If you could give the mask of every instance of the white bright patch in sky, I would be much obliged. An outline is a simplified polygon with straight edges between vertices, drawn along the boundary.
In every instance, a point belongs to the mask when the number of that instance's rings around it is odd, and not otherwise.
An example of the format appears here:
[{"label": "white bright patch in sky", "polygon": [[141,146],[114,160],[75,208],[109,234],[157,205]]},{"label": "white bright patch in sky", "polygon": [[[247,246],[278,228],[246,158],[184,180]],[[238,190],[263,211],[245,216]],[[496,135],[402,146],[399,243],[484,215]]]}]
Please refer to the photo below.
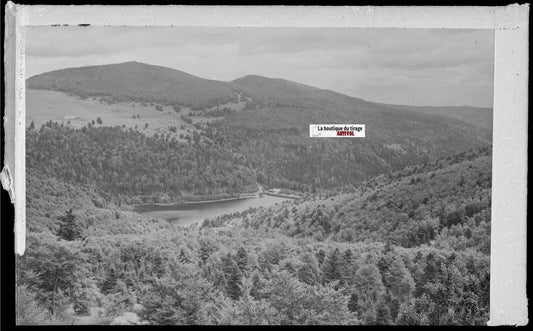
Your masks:
[{"label": "white bright patch in sky", "polygon": [[170,27],[40,27],[26,27],[26,77],[54,70],[65,68],[136,61],[173,68],[204,78],[227,81],[251,74],[285,79],[377,102],[416,105],[493,107],[494,30],[424,29],[303,28],[192,28]]}]

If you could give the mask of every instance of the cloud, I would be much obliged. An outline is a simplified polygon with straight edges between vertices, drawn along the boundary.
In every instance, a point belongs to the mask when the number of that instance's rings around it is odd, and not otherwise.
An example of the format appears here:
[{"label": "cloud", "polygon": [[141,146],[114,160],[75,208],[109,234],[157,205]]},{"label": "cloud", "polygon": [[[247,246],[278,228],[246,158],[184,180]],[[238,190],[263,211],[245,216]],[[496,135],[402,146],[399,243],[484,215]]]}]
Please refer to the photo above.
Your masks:
[{"label": "cloud", "polygon": [[415,29],[372,29],[336,28],[320,29],[298,28],[183,28],[139,27],[28,27],[26,34],[26,68],[28,76],[61,68],[121,62],[132,60],[171,67],[200,77],[227,81],[249,74],[283,78],[375,101],[423,105],[457,105],[492,106],[494,35],[491,30]]}]

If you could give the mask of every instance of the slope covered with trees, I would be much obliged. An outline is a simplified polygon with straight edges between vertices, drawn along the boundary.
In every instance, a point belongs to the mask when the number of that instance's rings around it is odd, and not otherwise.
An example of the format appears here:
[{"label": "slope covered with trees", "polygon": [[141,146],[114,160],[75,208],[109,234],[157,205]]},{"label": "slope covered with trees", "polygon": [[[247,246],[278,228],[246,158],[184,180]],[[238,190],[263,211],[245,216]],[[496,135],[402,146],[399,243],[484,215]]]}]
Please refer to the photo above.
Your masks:
[{"label": "slope covered with trees", "polygon": [[[19,323],[76,323],[85,318],[96,324],[396,324],[404,325],[483,324],[488,320],[489,289],[490,191],[490,149],[481,149],[373,178],[356,191],[340,195],[325,192],[265,209],[261,208],[205,221],[201,227],[179,227],[161,220],[150,219],[117,206],[90,189],[64,182],[46,174],[29,170],[27,214],[29,229],[26,254],[18,259]],[[436,233],[426,241],[428,225]],[[65,229],[78,235],[64,237]]]},{"label": "slope covered with trees", "polygon": [[[317,188],[331,188],[349,184],[355,184],[382,173],[403,168],[407,166],[485,146],[489,146],[491,142],[491,131],[465,123],[452,117],[441,116],[443,112],[436,114],[427,114],[421,111],[411,111],[408,106],[397,107],[369,102],[337,93],[279,79],[273,79],[257,76],[247,76],[233,81],[238,92],[252,100],[250,109],[231,115],[221,122],[211,124],[214,128],[213,140],[221,142],[230,149],[245,156],[249,166],[259,172],[259,181],[267,186],[282,187],[298,190],[313,191]],[[366,137],[362,139],[320,139],[309,137],[309,124],[358,123],[366,125]]]},{"label": "slope covered with trees", "polygon": [[[487,145],[487,143],[468,135],[463,130],[453,130],[442,125],[439,121],[431,122],[410,123],[402,134],[382,128],[383,132],[370,124],[366,124],[367,138],[336,139],[332,138],[309,138],[308,125],[290,125],[291,120],[286,117],[296,110],[291,109],[279,110],[280,118],[271,109],[262,113],[258,111],[250,114],[241,113],[221,123],[211,124],[214,128],[207,136],[227,148],[244,156],[248,166],[258,172],[259,182],[270,187],[284,187],[304,191],[314,191],[314,188],[331,188],[349,184],[357,184],[369,178],[382,173],[400,169],[404,167]],[[276,123],[285,127],[268,127],[268,123]],[[314,123],[323,123],[328,120],[316,120],[308,119]],[[399,127],[406,117],[400,117],[397,122]],[[240,122],[240,117],[246,117],[244,124]],[[300,123],[306,121],[300,116]]]},{"label": "slope covered with trees", "polygon": [[461,250],[470,248],[485,254],[490,254],[491,155],[489,148],[483,148],[396,171],[373,178],[357,188],[353,193],[337,195],[334,190],[317,199],[314,194],[294,204],[285,204],[267,209],[262,209],[238,215],[241,221],[236,223],[232,217],[221,217],[203,222],[206,226],[226,224],[229,220],[237,226],[258,229],[277,229],[283,233],[296,238],[305,237],[312,237],[318,240],[332,240],[346,242],[381,241],[404,247],[415,247],[423,244]]},{"label": "slope covered with trees", "polygon": [[148,137],[135,130],[116,127],[97,127],[89,126],[78,129],[73,129],[50,122],[38,129],[28,129],[26,137],[27,145],[26,153],[27,167],[34,170],[76,185],[92,187],[107,199],[112,199],[118,203],[179,201],[195,195],[222,197],[245,192],[257,191],[254,172],[244,166],[240,159],[228,151],[218,146],[194,143],[181,143],[166,136]]},{"label": "slope covered with trees", "polygon": [[[134,101],[172,105],[178,110],[184,105],[191,109],[188,116],[170,111],[169,116],[179,117],[196,128],[189,136],[193,138],[203,135],[206,142],[213,143],[241,159],[245,166],[256,171],[256,180],[263,185],[303,191],[314,191],[321,188],[331,188],[346,184],[355,184],[381,173],[441,157],[456,154],[470,149],[491,145],[491,130],[480,128],[448,116],[443,116],[444,111],[435,112],[412,110],[407,106],[384,105],[289,81],[258,76],[246,76],[230,82],[220,82],[205,80],[176,70],[134,62],[118,64],[66,69],[31,77],[27,82],[29,88],[63,91],[84,97],[94,96],[109,98],[116,101]],[[309,124],[358,123],[366,125],[366,137],[362,139],[318,139],[309,137]],[[244,109],[239,111],[226,107],[231,100],[244,104]],[[201,119],[203,115],[223,115],[222,120]],[[103,123],[107,123],[105,114],[101,114]],[[178,132],[175,126],[171,132]]]},{"label": "slope covered with trees", "polygon": [[[483,324],[488,318],[489,257],[473,250],[451,250],[423,245],[411,248],[379,243],[345,243],[333,241],[323,242],[308,238],[294,238],[268,230],[231,227],[178,228],[168,223],[140,218],[136,220],[123,211],[118,217],[104,209],[94,209],[98,220],[88,223],[83,209],[96,207],[78,205],[75,214],[84,233],[83,239],[65,240],[58,236],[59,229],[46,228],[41,231],[29,231],[26,254],[18,260],[19,297],[24,297],[25,310],[20,307],[19,321],[27,323],[74,323],[87,316],[93,324],[389,324]],[[31,211],[27,219],[33,223]]]}]

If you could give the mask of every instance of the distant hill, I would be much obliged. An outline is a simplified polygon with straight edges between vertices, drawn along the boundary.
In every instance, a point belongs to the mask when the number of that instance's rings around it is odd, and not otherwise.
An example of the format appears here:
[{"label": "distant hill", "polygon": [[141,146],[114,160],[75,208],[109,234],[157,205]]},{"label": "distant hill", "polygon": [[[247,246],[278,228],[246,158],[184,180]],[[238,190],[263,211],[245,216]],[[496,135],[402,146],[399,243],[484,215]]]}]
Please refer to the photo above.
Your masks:
[{"label": "distant hill", "polygon": [[[261,111],[254,113],[238,114],[242,117],[253,116],[260,117],[263,112],[266,118],[254,118],[254,122],[261,126],[284,127],[313,123],[327,123],[319,121],[334,121],[331,123],[339,123],[345,121],[369,124],[374,128],[379,129],[378,133],[387,135],[387,131],[393,132],[405,129],[416,135],[423,134],[424,129],[419,125],[433,125],[437,123],[444,129],[449,129],[448,126],[480,136],[484,139],[491,140],[491,134],[486,130],[479,130],[479,126],[468,121],[462,120],[459,115],[462,108],[454,107],[416,107],[397,105],[390,105],[370,102],[331,91],[317,88],[281,79],[268,78],[259,76],[246,76],[233,81],[234,89],[251,100],[255,109]],[[239,126],[245,124],[237,120]],[[472,112],[478,108],[467,109]],[[439,130],[436,126],[430,130]],[[447,109],[453,110],[446,114]],[[404,134],[410,134],[406,130]]]},{"label": "distant hill", "polygon": [[415,111],[423,113],[439,115],[454,118],[479,127],[492,130],[493,118],[493,108],[482,108],[466,106],[448,107],[415,106],[397,105],[386,105],[397,109]]},{"label": "distant hill", "polygon": [[[396,107],[383,104],[373,103],[357,98],[280,79],[274,79],[258,76],[246,76],[232,82],[239,93],[252,101],[248,110],[236,113],[217,126],[217,130],[235,151],[247,156],[251,168],[258,170],[267,186],[292,188],[297,190],[308,189],[312,191],[314,187],[337,187],[347,184],[353,184],[375,175],[433,159],[462,152],[468,150],[490,145],[492,134],[490,130],[438,113],[431,113],[400,106]],[[310,138],[308,131],[311,124],[354,123],[366,124],[366,137],[362,139],[326,139]]]},{"label": "distant hill", "polygon": [[30,77],[27,81],[27,88],[61,91],[84,97],[107,97],[114,101],[156,102],[169,105],[173,104],[194,107],[208,107],[227,102],[235,98],[230,85],[227,83],[204,79],[176,70],[164,67],[135,62],[124,63],[57,70]]},{"label": "distant hill", "polygon": [[27,88],[32,89],[49,90],[65,92],[86,98],[91,97],[102,97],[114,102],[124,101],[154,102],[166,105],[177,105],[199,109],[209,108],[238,100],[240,94],[247,96],[251,104],[258,104],[271,106],[312,107],[323,109],[334,109],[337,117],[348,111],[349,116],[355,113],[367,111],[393,110],[410,111],[453,118],[487,129],[492,129],[492,111],[488,108],[464,107],[443,107],[395,105],[375,103],[352,97],[335,92],[281,79],[250,75],[228,82],[203,79],[181,71],[169,68],[132,61],[123,63],[56,70],[27,78]]},{"label": "distant hill", "polygon": [[236,89],[256,102],[267,105],[304,106],[321,107],[326,108],[335,106],[337,107],[348,108],[356,105],[370,107],[374,104],[361,99],[347,96],[333,91],[321,89],[314,87],[282,79],[274,78],[270,78],[254,75],[249,75],[232,81]]},{"label": "distant hill", "polygon": [[232,83],[236,84],[238,90],[255,101],[265,105],[292,106],[290,105],[307,106],[317,106],[325,108],[334,108],[337,112],[341,110],[347,110],[352,113],[362,111],[400,110],[402,115],[404,111],[412,111],[425,114],[442,116],[460,120],[479,127],[492,130],[492,108],[481,108],[465,106],[457,107],[442,107],[398,105],[369,102],[359,98],[352,97],[328,90],[321,89],[281,79],[269,78],[254,75],[250,75],[234,80]]}]

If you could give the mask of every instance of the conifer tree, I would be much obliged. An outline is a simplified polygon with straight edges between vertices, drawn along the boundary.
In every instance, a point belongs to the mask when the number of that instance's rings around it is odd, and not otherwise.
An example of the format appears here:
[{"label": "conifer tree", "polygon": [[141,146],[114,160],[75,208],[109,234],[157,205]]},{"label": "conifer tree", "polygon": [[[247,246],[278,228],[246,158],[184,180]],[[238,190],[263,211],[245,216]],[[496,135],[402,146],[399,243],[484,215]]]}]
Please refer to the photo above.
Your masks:
[{"label": "conifer tree", "polygon": [[241,246],[238,250],[235,259],[238,266],[242,273],[245,275],[248,270],[248,255],[245,249]]},{"label": "conifer tree", "polygon": [[111,293],[117,282],[118,276],[116,271],[114,267],[112,268],[111,268],[109,273],[105,279],[101,287],[102,293],[107,294]]},{"label": "conifer tree", "polygon": [[261,293],[264,286],[263,282],[261,278],[260,274],[257,270],[255,271],[254,271],[251,277],[251,281],[252,285],[250,291],[250,296],[254,298],[256,300],[260,300],[262,297],[262,293]]},{"label": "conifer tree", "polygon": [[341,280],[340,259],[340,252],[337,247],[329,256],[324,263],[323,270],[324,275],[323,277],[325,284],[336,280]]},{"label": "conifer tree", "polygon": [[323,261],[324,263],[325,255],[325,251],[322,249],[320,249],[318,253],[316,255],[319,265],[322,265]]},{"label": "conifer tree", "polygon": [[351,280],[353,275],[353,253],[350,249],[346,249],[341,259],[340,267],[341,279],[341,284],[342,286],[346,286],[346,284],[350,283]]},{"label": "conifer tree", "polygon": [[358,306],[358,297],[356,293],[352,293],[349,300],[348,305],[348,309],[352,312],[357,312]]},{"label": "conifer tree", "polygon": [[303,282],[310,285],[314,285],[320,282],[320,271],[317,260],[314,255],[310,254],[311,253],[307,253],[300,257],[300,259],[303,263],[303,265],[298,271],[298,279]]},{"label": "conifer tree", "polygon": [[210,257],[213,252],[215,248],[212,245],[210,241],[204,240],[200,240],[200,244],[199,255],[201,262],[205,263],[209,257]]},{"label": "conifer tree", "polygon": [[179,261],[185,263],[189,263],[190,261],[188,254],[187,254],[183,248],[181,248],[179,258],[178,256]]},{"label": "conifer tree", "polygon": [[242,293],[242,274],[236,262],[232,260],[229,268],[229,272],[226,290],[229,297],[233,299],[233,300],[237,300],[241,297]]},{"label": "conifer tree", "polygon": [[384,291],[384,287],[382,282],[382,278],[377,267],[371,264],[367,264],[358,268],[354,276],[354,284],[360,299],[363,303],[367,304],[376,303]]},{"label": "conifer tree", "polygon": [[59,226],[56,235],[61,238],[68,241],[72,241],[83,238],[83,232],[81,227],[76,220],[73,214],[72,208],[68,210],[64,216],[58,216]]},{"label": "conifer tree", "polygon": [[392,294],[396,297],[404,301],[408,300],[414,290],[415,286],[414,280],[409,272],[406,268],[401,258],[397,257],[391,260],[390,265],[387,271],[382,274],[383,282],[390,290]]},{"label": "conifer tree", "polygon": [[391,318],[390,310],[389,309],[386,304],[382,301],[380,301],[377,306],[376,313],[376,324],[379,325],[386,325],[390,324]]},{"label": "conifer tree", "polygon": [[424,267],[424,283],[425,283],[437,280],[435,278],[441,273],[439,272],[440,266],[438,262],[438,260],[437,262],[435,256],[431,251],[426,257],[426,263]]},{"label": "conifer tree", "polygon": [[346,250],[343,257],[344,261],[344,263],[348,264],[352,263],[353,257],[353,253],[350,249],[346,249]]}]

